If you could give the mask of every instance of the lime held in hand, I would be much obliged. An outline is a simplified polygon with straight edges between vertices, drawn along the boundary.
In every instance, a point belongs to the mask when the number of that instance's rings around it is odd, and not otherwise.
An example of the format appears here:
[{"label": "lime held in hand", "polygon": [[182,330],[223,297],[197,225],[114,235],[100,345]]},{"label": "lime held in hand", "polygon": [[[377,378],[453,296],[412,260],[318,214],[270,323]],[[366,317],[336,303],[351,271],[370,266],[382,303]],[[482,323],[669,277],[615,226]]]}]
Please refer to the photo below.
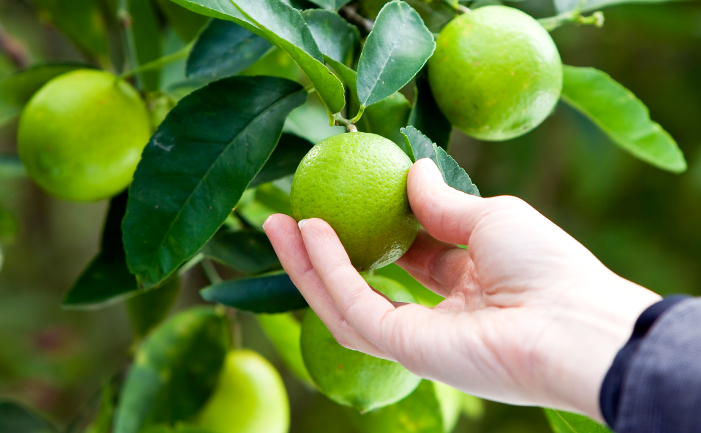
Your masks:
[{"label": "lime held in hand", "polygon": [[50,194],[63,199],[79,201],[91,201],[112,197],[128,186],[144,149],[151,135],[151,124],[149,115],[137,91],[126,82],[107,72],[87,69],[74,71],[60,76],[50,81],[37,92],[24,109],[20,120],[18,134],[18,153],[30,177],[40,186]]},{"label": "lime held in hand", "polygon": [[403,255],[412,244],[417,234],[419,225],[410,208],[407,195],[407,176],[412,163],[408,157],[394,142],[375,134],[352,132],[330,137],[314,146],[302,160],[294,176],[290,198],[293,217],[298,221],[310,218],[320,218],[330,224],[340,239],[356,269],[365,271],[388,265]]},{"label": "lime held in hand", "polygon": [[497,141],[510,139],[524,134],[539,125],[551,113],[559,98],[562,86],[562,65],[558,51],[548,32],[532,17],[516,9],[503,6],[486,6],[464,14],[454,19],[441,31],[435,52],[429,61],[429,82],[439,107],[452,124],[467,134],[479,139]]}]

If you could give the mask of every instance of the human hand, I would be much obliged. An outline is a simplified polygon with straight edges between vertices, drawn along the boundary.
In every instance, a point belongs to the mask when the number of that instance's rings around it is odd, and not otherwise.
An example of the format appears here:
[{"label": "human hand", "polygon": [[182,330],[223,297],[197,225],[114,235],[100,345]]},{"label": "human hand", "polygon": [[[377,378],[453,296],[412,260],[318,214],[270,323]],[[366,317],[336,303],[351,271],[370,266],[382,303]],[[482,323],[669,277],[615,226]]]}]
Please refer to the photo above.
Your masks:
[{"label": "human hand", "polygon": [[[434,163],[426,158],[415,162],[408,176],[408,193],[412,210],[426,231],[421,231],[411,248],[397,263],[428,288],[447,298],[433,309],[414,304],[395,306],[370,288],[354,268],[333,229],[321,219],[309,219],[299,225],[287,215],[273,215],[263,225],[288,275],[342,346],[399,362],[420,377],[441,381],[470,394],[511,404],[547,406],[582,413],[602,421],[598,400],[600,385],[616,354],[629,337],[639,314],[661,297],[612,273],[578,242],[523,201],[514,197],[478,198],[447,187]],[[469,245],[466,251],[453,244]]]}]

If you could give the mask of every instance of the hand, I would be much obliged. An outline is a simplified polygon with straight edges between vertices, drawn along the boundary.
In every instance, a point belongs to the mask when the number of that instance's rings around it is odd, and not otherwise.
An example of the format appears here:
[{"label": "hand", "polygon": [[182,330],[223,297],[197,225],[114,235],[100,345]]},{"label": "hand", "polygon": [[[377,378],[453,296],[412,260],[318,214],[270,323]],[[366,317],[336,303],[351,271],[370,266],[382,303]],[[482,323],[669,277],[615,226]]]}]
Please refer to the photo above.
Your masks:
[{"label": "hand", "polygon": [[[420,377],[441,381],[472,395],[513,404],[546,406],[582,413],[602,421],[598,400],[600,385],[618,350],[625,344],[640,313],[661,297],[614,274],[578,242],[523,201],[514,197],[478,198],[447,187],[434,163],[426,158],[415,163],[408,176],[408,193],[412,210],[426,231],[421,231],[411,248],[397,263],[428,288],[446,298],[435,309],[413,304],[395,306],[370,288],[352,266],[334,230],[322,220],[312,219],[297,223],[286,215],[273,215],[263,225],[288,275],[342,346],[399,362]],[[466,251],[453,244],[469,245]]]}]

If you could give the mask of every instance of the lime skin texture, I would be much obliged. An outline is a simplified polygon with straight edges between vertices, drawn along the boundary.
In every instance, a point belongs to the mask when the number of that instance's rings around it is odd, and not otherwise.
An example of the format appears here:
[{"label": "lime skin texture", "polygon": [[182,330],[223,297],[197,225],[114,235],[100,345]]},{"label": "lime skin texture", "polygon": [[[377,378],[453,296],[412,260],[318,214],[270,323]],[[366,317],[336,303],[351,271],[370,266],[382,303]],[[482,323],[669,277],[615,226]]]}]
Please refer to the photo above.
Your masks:
[{"label": "lime skin texture", "polygon": [[249,350],[236,350],[228,353],[215,389],[196,419],[196,425],[213,433],[287,433],[289,429],[290,413],[288,398],[283,382],[277,371],[267,360],[257,353]]},{"label": "lime skin texture", "polygon": [[548,32],[532,17],[516,9],[503,6],[486,6],[461,15],[450,22],[441,32],[438,38],[436,51],[429,60],[429,82],[439,108],[452,124],[468,135],[482,140],[497,141],[505,140],[519,136],[538,126],[551,112],[558,101],[562,87],[562,65],[558,50]]},{"label": "lime skin texture", "polygon": [[[417,387],[421,380],[398,363],[373,357],[364,353],[344,348],[338,343],[318,316],[310,309],[303,318],[300,342],[304,362],[312,378],[319,388],[320,392],[339,404],[350,406],[360,411],[364,412],[395,403],[408,395]],[[394,301],[416,303],[415,298],[400,284],[388,278],[379,276],[363,275],[369,285]]]},{"label": "lime skin texture", "polygon": [[310,218],[320,218],[327,222],[335,231],[346,250],[353,266],[361,272],[388,265],[403,255],[412,244],[418,232],[419,225],[409,206],[407,191],[407,176],[412,163],[406,154],[393,142],[381,136],[367,133],[351,132],[330,137],[315,145],[301,161],[294,175],[290,198],[293,217],[298,221]]},{"label": "lime skin texture", "polygon": [[18,134],[18,153],[30,177],[49,194],[66,200],[91,201],[108,198],[115,195],[128,186],[138,163],[143,149],[149,140],[152,130],[149,114],[137,91],[126,82],[107,72],[85,69],[64,74],[50,81],[37,92],[26,106],[20,118]]}]

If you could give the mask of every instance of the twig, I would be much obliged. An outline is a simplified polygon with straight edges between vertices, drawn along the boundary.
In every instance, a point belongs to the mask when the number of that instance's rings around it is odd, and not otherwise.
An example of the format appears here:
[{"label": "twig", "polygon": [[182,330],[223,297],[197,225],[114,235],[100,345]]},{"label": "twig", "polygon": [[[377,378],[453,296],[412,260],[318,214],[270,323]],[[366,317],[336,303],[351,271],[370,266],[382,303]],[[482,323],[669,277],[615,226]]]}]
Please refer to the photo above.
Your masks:
[{"label": "twig", "polygon": [[29,63],[29,59],[28,54],[24,46],[18,41],[10,36],[5,30],[0,22],[0,51],[4,52],[17,67],[22,68],[26,68]]},{"label": "twig", "polygon": [[342,7],[338,12],[345,19],[349,22],[357,26],[360,30],[363,36],[367,36],[372,30],[374,26],[374,21],[366,18],[358,13],[359,4],[352,3]]},{"label": "twig", "polygon": [[193,42],[172,54],[164,56],[139,66],[133,69],[123,72],[120,76],[120,78],[127,78],[145,71],[160,69],[162,66],[184,58],[188,57],[193,46],[194,42]]},{"label": "twig", "polygon": [[603,26],[605,21],[603,12],[598,11],[588,16],[581,15],[581,11],[578,9],[563,13],[552,17],[540,19],[538,21],[547,31],[551,31],[567,23],[572,23],[580,25],[593,25],[600,29]]}]

